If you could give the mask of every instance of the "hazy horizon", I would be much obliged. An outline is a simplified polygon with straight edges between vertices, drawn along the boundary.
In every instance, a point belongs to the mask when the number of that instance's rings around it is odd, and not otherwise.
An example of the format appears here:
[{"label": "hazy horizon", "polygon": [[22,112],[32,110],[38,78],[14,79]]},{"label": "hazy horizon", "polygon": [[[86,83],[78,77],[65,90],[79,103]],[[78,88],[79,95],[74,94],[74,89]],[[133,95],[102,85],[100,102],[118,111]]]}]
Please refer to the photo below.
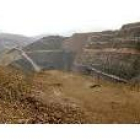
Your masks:
[{"label": "hazy horizon", "polygon": [[36,36],[44,34],[47,35],[62,35],[66,36],[70,35],[75,32],[93,32],[107,30],[112,30],[119,29],[123,24],[135,22],[139,21],[140,17],[139,0],[120,0],[116,1],[108,0],[102,1],[104,0],[68,0],[70,1],[62,0],[35,0],[37,1],[29,0],[14,0],[10,1],[6,0],[0,0],[0,32],[5,33],[10,33],[23,35],[28,36]]}]

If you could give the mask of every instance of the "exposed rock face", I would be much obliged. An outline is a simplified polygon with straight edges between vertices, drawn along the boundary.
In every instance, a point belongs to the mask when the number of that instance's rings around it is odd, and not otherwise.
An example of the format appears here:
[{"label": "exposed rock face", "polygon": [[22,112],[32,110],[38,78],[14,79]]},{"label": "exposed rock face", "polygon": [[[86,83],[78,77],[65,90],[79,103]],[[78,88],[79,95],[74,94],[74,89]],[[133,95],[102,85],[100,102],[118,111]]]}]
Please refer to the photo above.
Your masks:
[{"label": "exposed rock face", "polygon": [[75,61],[77,64],[88,65],[94,65],[94,68],[104,71],[104,72],[119,76],[126,79],[131,79],[140,75],[140,43],[139,45],[140,39],[140,23],[135,23],[137,24],[132,24],[124,25],[119,31],[111,32],[102,32],[97,34],[97,33],[90,36],[89,35],[87,43],[83,48],[81,53],[76,56],[78,56]]},{"label": "exposed rock face", "polygon": [[140,35],[140,22],[135,23],[127,24],[123,26],[122,27],[120,31],[119,35],[123,37],[139,37]]},{"label": "exposed rock face", "polygon": [[93,33],[79,33],[72,35],[72,36],[65,40],[63,44],[63,48],[67,50],[67,51],[76,52],[76,53],[82,50],[83,47],[84,49],[86,42],[87,44],[88,37]]}]

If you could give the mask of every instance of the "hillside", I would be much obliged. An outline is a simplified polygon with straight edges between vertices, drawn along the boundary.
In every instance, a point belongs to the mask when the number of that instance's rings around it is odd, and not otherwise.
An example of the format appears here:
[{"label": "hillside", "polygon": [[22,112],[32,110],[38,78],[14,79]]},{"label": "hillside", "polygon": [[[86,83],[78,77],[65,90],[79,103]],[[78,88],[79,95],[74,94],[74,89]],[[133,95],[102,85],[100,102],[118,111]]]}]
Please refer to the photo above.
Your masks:
[{"label": "hillside", "polygon": [[[51,69],[62,70],[72,70],[86,73],[91,74],[91,71],[87,71],[87,69],[94,69],[95,75],[97,71],[116,77],[116,76],[122,78],[126,81],[126,80],[131,81],[135,81],[135,80],[139,81],[140,73],[140,23],[132,23],[121,26],[123,27],[119,30],[111,31],[111,30],[99,32],[79,33],[74,34],[70,37],[54,36],[50,36],[44,37],[28,45],[23,48],[24,53],[40,67],[40,69],[47,70]],[[25,70],[29,71],[34,69],[32,65],[25,57],[21,56],[21,52],[18,50],[12,50],[4,52],[0,60],[0,65],[11,65],[19,68],[25,71]]]},{"label": "hillside", "polygon": [[61,49],[62,44],[65,38],[60,36],[47,36],[49,37],[44,37],[28,45],[24,48],[25,51],[29,51],[40,50],[49,50],[52,49],[50,50],[57,49]]},{"label": "hillside", "polygon": [[25,46],[35,41],[35,39],[27,37],[20,35],[11,34],[5,33],[0,33],[0,49],[9,48],[11,48],[19,46]]},{"label": "hillside", "polygon": [[109,82],[101,80],[99,81],[90,77],[78,74],[59,71],[46,71],[38,73],[32,73],[25,75],[21,72],[12,68],[8,67],[1,67],[0,70],[0,123],[140,123],[140,116],[139,112],[140,102],[139,103],[140,95],[140,91],[139,87],[122,84],[116,84]]},{"label": "hillside", "polygon": [[75,63],[78,64],[84,65],[91,66],[98,70],[100,70],[109,74],[112,74],[116,76],[119,76],[125,79],[130,80],[140,75],[140,39],[139,41],[140,36],[139,31],[140,33],[140,23],[136,23],[138,24],[130,24],[124,25],[121,29],[117,31],[107,32],[102,32],[94,34],[88,37],[87,41],[84,46],[82,50],[83,51],[78,52],[76,56]]},{"label": "hillside", "polygon": [[[50,37],[45,37],[30,44],[24,47],[23,50],[26,54],[29,57],[42,69],[51,69],[70,70],[70,66],[72,65],[73,58],[73,54],[68,52],[62,48],[63,40],[64,42],[65,38],[60,36],[48,36]],[[10,65],[17,67],[24,70],[24,71],[28,70],[26,71],[34,70],[31,65],[26,58],[22,56],[20,51],[16,49],[14,49],[6,52],[6,53],[4,52],[0,60],[0,64],[5,66]]]}]

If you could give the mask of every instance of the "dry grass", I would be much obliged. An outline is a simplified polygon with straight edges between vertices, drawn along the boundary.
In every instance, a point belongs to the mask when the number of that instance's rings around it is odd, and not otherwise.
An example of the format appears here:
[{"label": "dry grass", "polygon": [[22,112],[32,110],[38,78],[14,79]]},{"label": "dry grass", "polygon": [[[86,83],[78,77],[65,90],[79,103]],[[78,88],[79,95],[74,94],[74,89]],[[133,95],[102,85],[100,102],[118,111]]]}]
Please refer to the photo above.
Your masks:
[{"label": "dry grass", "polygon": [[139,113],[140,105],[140,94],[139,87],[136,87],[128,85],[113,83],[102,80],[98,81],[97,80],[87,76],[76,74],[59,71],[47,71],[36,74],[25,76],[20,72],[9,68],[0,68],[0,123],[140,123],[140,111]]},{"label": "dry grass", "polygon": [[38,88],[35,88],[35,85],[33,81],[31,83],[31,79],[35,77],[29,78],[28,78],[18,71],[16,71],[10,68],[0,68],[0,119],[0,123],[83,123],[92,122],[90,115],[81,105],[70,98],[64,97],[59,97],[55,95],[48,96],[47,93],[45,93]]},{"label": "dry grass", "polygon": [[[135,87],[131,85],[127,85],[123,84],[108,82],[103,80],[99,80],[99,81],[90,77],[71,73],[56,71],[46,71],[45,73],[39,74],[35,76],[34,81],[37,84],[36,87],[46,93],[50,93],[46,95],[48,96],[53,94],[60,92],[58,96],[63,97],[63,96],[75,99],[76,101],[81,103],[84,108],[86,108],[87,111],[92,113],[92,123],[139,123],[140,121],[140,111],[139,113],[140,105],[140,91],[139,87]],[[49,92],[46,91],[49,90]],[[56,92],[53,91],[55,90]]]}]

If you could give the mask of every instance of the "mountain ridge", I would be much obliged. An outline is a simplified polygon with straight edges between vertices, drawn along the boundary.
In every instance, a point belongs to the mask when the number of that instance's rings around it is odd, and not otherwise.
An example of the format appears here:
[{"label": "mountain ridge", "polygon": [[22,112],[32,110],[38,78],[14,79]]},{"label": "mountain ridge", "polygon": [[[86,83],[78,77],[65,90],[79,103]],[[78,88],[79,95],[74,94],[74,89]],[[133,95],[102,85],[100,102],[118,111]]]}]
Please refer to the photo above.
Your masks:
[{"label": "mountain ridge", "polygon": [[[140,69],[140,56],[139,52],[140,46],[140,23],[133,23],[127,24],[122,26],[119,30],[115,30],[113,31],[109,30],[100,32],[78,33],[73,34],[71,37],[54,36],[50,36],[44,37],[30,44],[25,46],[23,49],[36,63],[45,69],[60,69],[64,70],[67,66],[67,70],[72,70],[76,68],[74,64],[90,66],[95,64],[94,68],[101,71],[130,80],[140,75],[139,71]],[[10,62],[13,64],[18,61],[18,65],[26,60],[21,57],[20,59],[16,59]],[[87,72],[86,68],[85,67],[83,71]],[[19,51],[17,56],[20,55]],[[8,54],[12,56],[12,53]],[[79,71],[80,73],[80,68]]]}]

